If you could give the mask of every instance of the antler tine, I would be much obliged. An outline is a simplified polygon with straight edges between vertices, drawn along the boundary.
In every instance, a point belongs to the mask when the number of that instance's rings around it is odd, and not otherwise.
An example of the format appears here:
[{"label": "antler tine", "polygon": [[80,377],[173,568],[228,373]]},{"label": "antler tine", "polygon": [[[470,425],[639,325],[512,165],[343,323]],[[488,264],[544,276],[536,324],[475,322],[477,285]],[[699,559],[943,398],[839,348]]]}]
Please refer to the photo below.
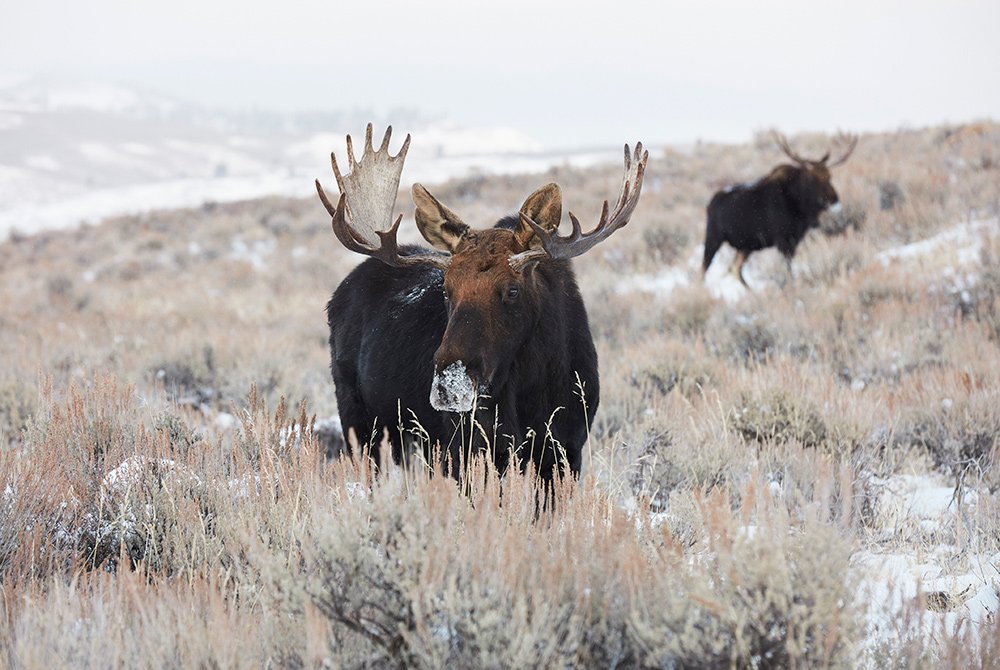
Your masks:
[{"label": "antler tine", "polygon": [[[373,126],[368,123],[364,143],[364,152],[359,162],[354,155],[352,137],[347,135],[349,173],[341,173],[335,154],[331,154],[331,164],[342,196],[335,207],[317,179],[316,186],[321,201],[332,218],[332,226],[337,239],[349,250],[376,258],[389,265],[397,266],[432,265],[445,268],[448,259],[447,255],[431,253],[400,256],[396,233],[403,217],[399,215],[393,223],[393,211],[401,173],[411,138],[408,134],[399,153],[393,158],[388,151],[392,128],[388,126],[378,151],[372,146]],[[391,223],[386,230],[385,223]]]},{"label": "antler tine", "polygon": [[775,140],[781,150],[790,158],[797,163],[802,164],[808,163],[809,161],[803,158],[791,149],[786,137],[781,133],[774,131],[773,134]]},{"label": "antler tine", "polygon": [[[398,160],[405,160],[411,141],[411,137],[409,133],[408,133],[400,150],[395,157],[392,158],[393,161]],[[391,125],[387,132],[387,133],[391,131]]]},{"label": "antler tine", "polygon": [[346,139],[347,150],[348,158],[348,167],[351,172],[353,172],[358,163],[357,162],[354,155],[352,138],[350,134],[347,134]]},{"label": "antler tine", "polygon": [[374,153],[374,150],[372,142],[373,136],[373,124],[369,122],[366,128],[365,145],[364,152],[362,160],[367,156]]},{"label": "antler tine", "polygon": [[834,167],[843,164],[852,154],[858,145],[859,137],[857,134],[841,134],[841,137],[847,140],[847,145],[846,150],[843,156],[828,165],[828,167]]},{"label": "antler tine", "polygon": [[[335,209],[318,179],[316,179],[315,184],[318,194],[322,203],[325,207],[329,214],[333,217],[337,216],[337,209],[339,209],[339,203]],[[341,201],[343,201],[344,197],[342,194]]]},{"label": "antler tine", "polygon": [[[331,151],[331,161],[332,167],[339,190],[343,193],[344,191],[344,187],[343,178],[338,165],[335,153]],[[351,137],[348,134],[348,143]],[[318,179],[316,181],[317,185],[319,184]],[[328,211],[329,207],[327,207]]]},{"label": "antler tine", "polygon": [[584,254],[628,223],[639,199],[645,169],[648,158],[648,151],[643,151],[641,143],[637,143],[634,156],[630,152],[628,145],[625,146],[623,185],[615,209],[611,212],[608,200],[604,201],[598,224],[591,232],[584,233],[579,219],[570,211],[569,215],[573,230],[568,236],[559,236],[557,231],[548,232],[524,213],[520,213],[521,220],[533,230],[541,243],[542,248],[529,250],[511,257],[510,262],[512,268],[519,271],[531,262],[547,258],[565,260]]}]

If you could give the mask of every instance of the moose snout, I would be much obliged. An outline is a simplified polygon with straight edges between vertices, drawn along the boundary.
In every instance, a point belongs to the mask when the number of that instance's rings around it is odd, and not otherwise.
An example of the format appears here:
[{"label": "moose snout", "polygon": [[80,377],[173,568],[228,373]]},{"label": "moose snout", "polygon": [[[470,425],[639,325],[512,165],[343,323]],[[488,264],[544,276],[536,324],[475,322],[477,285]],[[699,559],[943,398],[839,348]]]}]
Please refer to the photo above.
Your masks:
[{"label": "moose snout", "polygon": [[471,411],[476,399],[476,383],[461,360],[457,360],[444,367],[436,366],[431,386],[430,397],[430,403],[434,409],[439,411],[458,412],[466,412]]}]

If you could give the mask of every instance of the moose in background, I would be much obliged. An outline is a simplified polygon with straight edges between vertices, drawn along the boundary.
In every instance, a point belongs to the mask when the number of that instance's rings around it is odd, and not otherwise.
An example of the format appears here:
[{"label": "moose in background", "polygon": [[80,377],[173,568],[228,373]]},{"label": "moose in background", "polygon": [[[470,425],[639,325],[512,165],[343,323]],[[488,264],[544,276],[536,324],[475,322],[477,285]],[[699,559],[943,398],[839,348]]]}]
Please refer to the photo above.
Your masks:
[{"label": "moose in background", "polygon": [[820,160],[807,160],[793,151],[784,136],[776,134],[777,145],[795,163],[778,165],[768,175],[753,183],[730,186],[716,193],[707,207],[707,221],[702,270],[704,276],[723,241],[737,250],[732,267],[743,285],[748,287],[742,272],[744,265],[751,252],[774,246],[784,255],[789,265],[798,245],[809,230],[819,226],[819,215],[829,208],[839,206],[839,197],[832,184],[830,169],[844,163],[857,146],[858,136],[847,137],[845,151],[841,157],[831,162],[829,150]]},{"label": "moose in background", "polygon": [[362,160],[355,161],[351,138],[347,137],[348,174],[341,174],[335,155],[332,166],[342,195],[334,206],[317,180],[318,195],[332,217],[334,235],[348,249],[371,257],[348,274],[327,304],[332,373],[343,432],[353,431],[360,444],[376,448],[386,431],[397,463],[415,447],[431,462],[438,444],[452,476],[461,477],[460,465],[475,453],[487,453],[502,473],[513,456],[523,467],[529,464],[548,483],[557,475],[580,472],[583,448],[599,402],[598,362],[586,310],[569,260],[590,250],[628,223],[639,199],[648,154],[638,144],[633,155],[625,145],[623,187],[613,209],[606,200],[597,226],[586,234],[571,212],[572,234],[559,236],[563,197],[557,184],[543,186],[528,197],[517,215],[502,218],[490,229],[473,229],[419,184],[412,186],[416,227],[434,250],[396,244],[401,215],[392,222],[395,199],[410,136],[394,158],[389,154],[390,127],[377,151],[372,147],[372,126],[368,126]]}]

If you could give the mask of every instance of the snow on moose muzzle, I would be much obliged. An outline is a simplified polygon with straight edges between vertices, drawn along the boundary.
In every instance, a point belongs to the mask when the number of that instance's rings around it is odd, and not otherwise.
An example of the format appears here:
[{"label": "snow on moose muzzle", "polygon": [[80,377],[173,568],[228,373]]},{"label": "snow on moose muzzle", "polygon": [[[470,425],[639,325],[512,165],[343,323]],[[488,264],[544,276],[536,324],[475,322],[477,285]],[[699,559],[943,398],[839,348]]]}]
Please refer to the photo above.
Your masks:
[{"label": "snow on moose muzzle", "polygon": [[433,408],[440,411],[457,412],[467,412],[472,410],[477,395],[475,384],[468,374],[463,361],[455,361],[440,371],[435,370],[430,397],[430,402]]}]

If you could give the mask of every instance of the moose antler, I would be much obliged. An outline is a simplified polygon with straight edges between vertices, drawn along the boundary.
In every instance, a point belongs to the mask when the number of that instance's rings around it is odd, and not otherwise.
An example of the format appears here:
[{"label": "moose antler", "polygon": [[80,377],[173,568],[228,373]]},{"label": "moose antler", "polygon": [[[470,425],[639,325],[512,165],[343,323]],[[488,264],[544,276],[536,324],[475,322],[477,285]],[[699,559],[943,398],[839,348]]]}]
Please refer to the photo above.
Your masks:
[{"label": "moose antler", "polygon": [[858,145],[859,137],[857,134],[845,134],[841,133],[838,138],[843,141],[846,141],[846,151],[841,157],[831,163],[829,163],[827,167],[834,167],[843,164],[851,155]]},{"label": "moose antler", "polygon": [[559,236],[555,230],[551,232],[542,227],[522,212],[520,216],[522,222],[531,227],[542,245],[542,249],[533,249],[511,256],[509,261],[512,268],[519,272],[530,263],[547,258],[564,260],[582,255],[628,223],[639,199],[645,169],[648,158],[648,151],[643,151],[641,142],[636,145],[634,155],[630,152],[629,145],[624,145],[624,170],[622,188],[614,211],[609,213],[609,203],[605,199],[599,223],[591,232],[583,233],[580,221],[572,212],[568,213],[574,230],[567,236]]},{"label": "moose antler", "polygon": [[803,158],[792,150],[788,142],[786,137],[782,134],[775,131],[773,134],[775,140],[781,150],[791,159],[795,162],[801,165],[809,163],[810,161]]},{"label": "moose antler", "polygon": [[400,267],[429,264],[440,267],[447,266],[447,257],[434,253],[400,256],[397,240],[397,232],[402,219],[401,213],[386,231],[380,228],[391,221],[401,173],[411,138],[407,135],[402,147],[394,158],[388,151],[392,128],[388,127],[378,150],[373,149],[372,138],[373,126],[369,122],[366,131],[364,152],[360,161],[355,160],[351,135],[346,137],[349,173],[345,175],[340,172],[335,153],[331,153],[332,166],[341,195],[335,208],[317,178],[315,183],[319,197],[331,216],[333,231],[340,242],[349,250],[376,258],[389,265]]},{"label": "moose antler", "polygon": [[820,164],[825,165],[830,168],[843,164],[853,152],[857,145],[859,139],[857,135],[846,135],[842,133],[838,135],[838,140],[847,142],[846,152],[839,158],[831,163],[827,163],[830,157],[830,151],[827,151],[820,160],[812,161],[802,157],[791,149],[785,136],[777,132],[773,132],[774,138],[779,147],[787,156],[800,165],[815,164]]}]

